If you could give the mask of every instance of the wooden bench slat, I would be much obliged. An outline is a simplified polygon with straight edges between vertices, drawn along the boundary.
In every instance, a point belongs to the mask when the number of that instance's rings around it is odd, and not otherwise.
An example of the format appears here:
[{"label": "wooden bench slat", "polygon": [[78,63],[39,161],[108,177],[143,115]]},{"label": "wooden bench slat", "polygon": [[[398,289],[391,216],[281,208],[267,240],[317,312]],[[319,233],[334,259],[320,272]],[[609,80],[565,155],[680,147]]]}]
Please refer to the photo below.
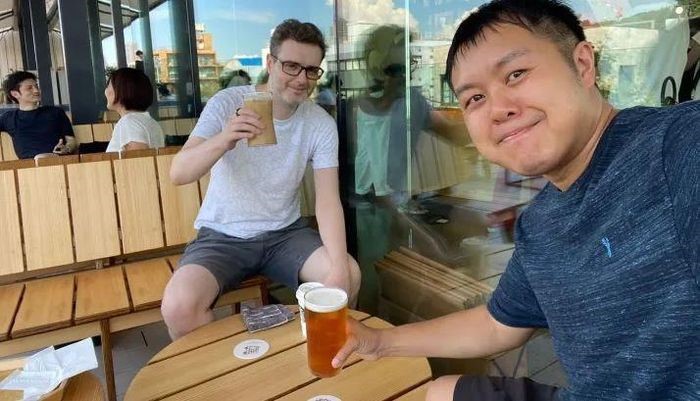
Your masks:
[{"label": "wooden bench slat", "polygon": [[173,120],[162,120],[160,121],[159,122],[159,126],[160,125],[164,135],[176,135],[176,130],[175,121]]},{"label": "wooden bench slat", "polygon": [[92,126],[89,124],[83,124],[79,125],[73,125],[73,129],[75,137],[78,143],[88,143],[93,142],[93,135]]},{"label": "wooden bench slat", "polygon": [[24,284],[13,284],[0,287],[0,310],[3,312],[0,315],[0,341],[7,339],[10,332],[10,328],[19,302],[24,288]]},{"label": "wooden bench slat", "polygon": [[156,307],[160,304],[166,286],[172,275],[172,273],[166,259],[162,259],[148,260],[129,264],[124,267],[134,310],[141,310]]},{"label": "wooden bench slat", "polygon": [[108,268],[89,271],[76,274],[76,294],[75,315],[74,319],[76,323],[81,323],[100,319],[105,317],[118,315],[129,311],[130,307],[123,272],[121,266]]},{"label": "wooden bench slat", "polygon": [[172,184],[169,176],[170,168],[174,155],[164,155],[156,157],[160,190],[164,221],[166,240],[168,246],[185,244],[196,236],[196,231],[193,226],[199,210],[200,203],[198,187],[196,182],[185,185],[176,186]]},{"label": "wooden bench slat", "polygon": [[122,232],[123,250],[125,254],[163,247],[164,243],[155,167],[154,161],[152,157],[113,160],[120,220]]},{"label": "wooden bench slat", "polygon": [[2,144],[2,151],[3,155],[2,160],[7,161],[18,160],[18,157],[15,152],[12,139],[7,132],[0,132],[0,141]]},{"label": "wooden bench slat", "polygon": [[14,171],[0,171],[0,222],[0,255],[2,255],[2,262],[0,265],[0,275],[23,272],[24,268],[23,256],[21,239],[19,213],[14,175]]},{"label": "wooden bench slat", "polygon": [[71,206],[76,256],[78,262],[109,257],[120,254],[119,236],[111,166],[110,161],[76,164],[67,166],[67,170],[71,197]]},{"label": "wooden bench slat", "polygon": [[110,141],[112,136],[113,126],[111,123],[102,123],[98,124],[92,124],[93,135],[94,141],[106,142]]},{"label": "wooden bench slat", "polygon": [[20,337],[71,325],[73,306],[74,274],[33,281],[26,283],[23,297],[11,333],[11,337]]},{"label": "wooden bench slat", "polygon": [[193,129],[195,125],[195,120],[192,118],[181,118],[179,119],[175,119],[175,130],[177,135],[182,136],[186,136],[190,135],[190,134]]},{"label": "wooden bench slat", "polygon": [[173,272],[178,268],[179,262],[182,256],[183,255],[177,254],[179,255],[172,255],[167,257],[167,259]]},{"label": "wooden bench slat", "polygon": [[18,170],[19,189],[22,221],[28,270],[32,270],[74,263],[66,183],[63,166],[49,166]]}]

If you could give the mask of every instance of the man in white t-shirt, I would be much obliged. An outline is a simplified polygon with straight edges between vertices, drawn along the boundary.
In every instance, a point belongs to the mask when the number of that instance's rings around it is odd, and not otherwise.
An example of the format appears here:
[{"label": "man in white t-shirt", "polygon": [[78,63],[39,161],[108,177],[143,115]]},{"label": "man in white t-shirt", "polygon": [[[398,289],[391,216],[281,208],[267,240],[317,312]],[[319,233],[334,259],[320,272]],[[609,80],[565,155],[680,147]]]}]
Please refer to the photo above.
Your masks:
[{"label": "man in white t-shirt", "polygon": [[[223,90],[210,99],[190,137],[173,162],[170,175],[175,184],[192,183],[211,171],[210,185],[195,224],[199,232],[197,238],[188,245],[176,271],[166,288],[162,304],[162,313],[171,336],[175,339],[213,320],[211,306],[220,295],[236,286],[249,275],[262,274],[295,289],[300,282],[315,281],[346,290],[353,304],[361,283],[358,264],[347,254],[344,221],[339,194],[338,173],[338,137],[335,121],[321,108],[308,100],[308,93],[324,71],[319,67],[327,49],[322,34],[314,24],[287,20],[276,27],[271,38],[266,64],[269,80],[265,85],[236,87]],[[257,114],[243,106],[243,94],[255,91],[272,92],[274,124],[278,143],[270,146],[248,147],[247,140],[261,134],[264,125]],[[300,216],[299,189],[308,161],[314,169],[318,231],[311,229]]]}]

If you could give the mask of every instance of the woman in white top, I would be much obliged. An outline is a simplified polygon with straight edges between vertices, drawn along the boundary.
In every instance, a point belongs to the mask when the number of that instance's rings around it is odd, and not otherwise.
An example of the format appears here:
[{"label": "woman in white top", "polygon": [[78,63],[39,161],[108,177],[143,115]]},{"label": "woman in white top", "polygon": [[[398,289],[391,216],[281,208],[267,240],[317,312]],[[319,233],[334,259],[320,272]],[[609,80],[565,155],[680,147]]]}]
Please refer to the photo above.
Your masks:
[{"label": "woman in white top", "polygon": [[107,100],[107,108],[120,114],[120,120],[115,124],[112,137],[107,148],[107,152],[116,152],[139,149],[164,147],[164,136],[160,125],[146,111],[153,101],[153,87],[149,79],[142,71],[131,68],[121,68],[111,73],[105,91],[105,96]]}]

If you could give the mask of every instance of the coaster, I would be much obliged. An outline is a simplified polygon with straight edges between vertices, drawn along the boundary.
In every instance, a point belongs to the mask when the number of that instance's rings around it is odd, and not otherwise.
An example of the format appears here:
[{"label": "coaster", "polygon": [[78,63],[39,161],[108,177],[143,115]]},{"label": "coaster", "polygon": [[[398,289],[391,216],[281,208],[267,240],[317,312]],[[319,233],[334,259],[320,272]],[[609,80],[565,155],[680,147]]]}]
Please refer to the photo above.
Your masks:
[{"label": "coaster", "polygon": [[331,395],[319,395],[311,398],[307,401],[341,401],[341,399]]},{"label": "coaster", "polygon": [[237,358],[247,360],[256,359],[264,355],[270,348],[269,343],[263,340],[257,339],[251,339],[243,341],[235,346],[233,353]]}]

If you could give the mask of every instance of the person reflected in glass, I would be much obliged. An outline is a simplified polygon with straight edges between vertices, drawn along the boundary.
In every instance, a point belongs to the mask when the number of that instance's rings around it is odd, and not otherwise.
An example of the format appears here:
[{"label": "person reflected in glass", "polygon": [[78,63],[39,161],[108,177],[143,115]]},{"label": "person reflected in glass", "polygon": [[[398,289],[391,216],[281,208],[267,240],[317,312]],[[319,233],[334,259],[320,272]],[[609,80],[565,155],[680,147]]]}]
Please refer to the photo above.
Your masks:
[{"label": "person reflected in glass", "polygon": [[523,346],[540,327],[549,329],[559,361],[566,372],[568,384],[562,388],[540,384],[526,378],[447,376],[433,381],[427,391],[426,401],[506,400],[565,401],[602,400],[639,401],[646,400],[695,401],[700,393],[700,212],[700,102],[687,102],[667,107],[634,107],[617,111],[601,94],[597,84],[594,51],[575,12],[562,2],[554,0],[495,0],[479,8],[460,23],[447,56],[446,77],[457,98],[471,138],[480,153],[494,163],[525,176],[543,175],[549,182],[517,220],[514,252],[487,304],[423,322],[378,331],[351,320],[349,340],[333,362],[338,368],[353,351],[368,358],[412,356],[484,358]]},{"label": "person reflected in glass", "polygon": [[118,113],[120,117],[114,127],[112,137],[107,147],[106,152],[118,152],[122,151],[163,147],[165,139],[160,124],[150,116],[147,110],[153,102],[153,95],[154,89],[149,79],[143,71],[132,68],[122,68],[114,71],[109,75],[107,86],[104,93],[107,101],[107,108]]},{"label": "person reflected in glass", "polygon": [[[367,89],[348,103],[349,115],[347,121],[351,144],[354,148],[352,163],[354,167],[354,202],[358,231],[358,253],[365,280],[362,287],[361,304],[372,309],[378,302],[379,281],[373,264],[392,249],[405,244],[406,233],[410,232],[413,244],[424,253],[443,260],[461,257],[460,250],[450,246],[451,241],[458,238],[447,238],[438,226],[449,222],[449,207],[428,208],[423,201],[436,195],[424,188],[438,189],[441,183],[420,181],[417,172],[417,154],[420,147],[429,144],[430,150],[422,154],[430,159],[422,169],[437,168],[437,162],[441,157],[452,161],[452,153],[444,155],[438,153],[432,143],[432,137],[446,138],[451,145],[467,143],[468,136],[463,123],[449,121],[439,112],[433,109],[417,87],[412,86],[408,92],[411,110],[407,112],[407,82],[418,67],[418,60],[414,58],[406,59],[406,29],[396,25],[382,25],[372,29],[368,34],[362,52],[362,58],[366,67]],[[409,183],[409,170],[413,170],[413,177]],[[462,233],[458,227],[452,233]],[[409,145],[410,157],[407,153]]]},{"label": "person reflected in glass", "polygon": [[[348,122],[354,125],[356,151],[354,160],[355,180],[355,192],[359,195],[372,194],[377,197],[386,197],[388,201],[410,214],[420,214],[428,212],[413,200],[409,191],[421,190],[408,181],[408,171],[415,156],[416,147],[422,135],[440,134],[456,143],[466,144],[468,136],[462,123],[453,123],[431,107],[418,88],[412,86],[409,92],[411,109],[407,116],[406,103],[406,81],[418,66],[418,60],[412,57],[407,64],[405,53],[406,33],[404,28],[394,25],[382,25],[370,32],[364,45],[363,58],[366,64],[366,72],[369,82],[367,91],[356,100],[355,117]],[[407,153],[407,147],[410,143],[412,151],[410,161]]]},{"label": "person reflected in glass", "polygon": [[252,81],[250,76],[245,70],[239,69],[234,71],[229,70],[223,73],[219,80],[220,85],[221,89],[230,88],[230,87],[250,85]]},{"label": "person reflected in glass", "polygon": [[0,130],[8,133],[12,139],[14,150],[19,159],[24,159],[50,157],[71,154],[77,149],[77,143],[74,136],[72,125],[65,112],[59,107],[46,105],[40,105],[41,94],[36,75],[26,71],[17,71],[8,75],[3,84],[3,90],[7,98],[8,103],[17,104],[18,108],[7,111],[0,116]]},{"label": "person reflected in glass", "polygon": [[[295,290],[301,282],[313,281],[345,289],[353,306],[360,284],[360,273],[356,261],[347,254],[344,219],[338,185],[338,138],[336,122],[323,109],[309,100],[309,94],[324,72],[320,66],[327,48],[321,31],[311,23],[288,18],[276,27],[270,39],[270,52],[266,57],[267,84],[240,86],[220,90],[209,100],[187,142],[172,162],[170,178],[177,186],[194,182],[211,172],[209,187],[195,223],[199,235],[187,246],[176,271],[166,288],[161,309],[172,338],[177,338],[213,320],[212,305],[219,296],[237,287],[244,278],[258,274],[264,275]],[[300,188],[308,164],[313,168],[317,230],[310,227],[300,210]],[[265,91],[271,94],[272,116],[261,116],[244,104],[244,95]],[[278,144],[263,146],[249,146],[249,140],[262,134],[265,124],[274,124]]]},{"label": "person reflected in glass", "polygon": [[332,116],[336,116],[336,103],[337,91],[336,82],[338,79],[337,74],[333,73],[328,73],[324,81],[317,86],[317,94],[315,99],[316,103],[323,108]]}]

